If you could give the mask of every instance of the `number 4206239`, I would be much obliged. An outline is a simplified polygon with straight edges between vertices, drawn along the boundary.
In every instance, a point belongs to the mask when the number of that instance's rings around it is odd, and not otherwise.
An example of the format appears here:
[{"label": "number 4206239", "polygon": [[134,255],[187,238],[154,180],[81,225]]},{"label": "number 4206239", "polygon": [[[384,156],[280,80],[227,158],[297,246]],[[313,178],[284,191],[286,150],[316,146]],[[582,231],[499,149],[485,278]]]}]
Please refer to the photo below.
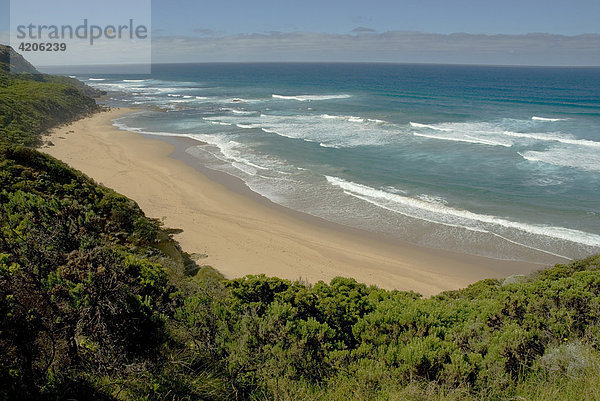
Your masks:
[{"label": "number 4206239", "polygon": [[55,51],[66,51],[67,47],[66,43],[55,43],[47,42],[49,43],[26,42],[21,42],[19,46],[19,51],[50,51],[48,52]]}]

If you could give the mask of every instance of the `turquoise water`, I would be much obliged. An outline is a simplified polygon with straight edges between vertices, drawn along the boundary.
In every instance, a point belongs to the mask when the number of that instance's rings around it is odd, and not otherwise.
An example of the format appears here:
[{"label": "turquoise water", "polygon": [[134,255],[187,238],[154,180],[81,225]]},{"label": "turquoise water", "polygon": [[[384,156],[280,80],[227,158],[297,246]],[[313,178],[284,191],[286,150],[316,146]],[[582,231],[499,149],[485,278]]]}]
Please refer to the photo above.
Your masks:
[{"label": "turquoise water", "polygon": [[187,136],[209,144],[186,150],[208,167],[240,177],[253,190],[282,205],[351,226],[387,234],[415,243],[500,258],[548,262],[600,253],[600,69],[533,68],[362,64],[191,64],[154,66],[152,76],[103,76],[77,77],[96,87],[111,91],[111,104],[141,106],[144,111],[117,121],[120,128],[148,134]]}]

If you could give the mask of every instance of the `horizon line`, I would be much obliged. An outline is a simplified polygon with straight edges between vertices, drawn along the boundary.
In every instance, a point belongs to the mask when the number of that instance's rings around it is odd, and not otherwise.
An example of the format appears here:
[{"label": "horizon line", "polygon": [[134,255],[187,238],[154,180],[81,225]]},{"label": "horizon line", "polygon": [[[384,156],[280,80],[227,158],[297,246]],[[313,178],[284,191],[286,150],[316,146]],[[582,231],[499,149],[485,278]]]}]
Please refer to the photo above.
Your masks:
[{"label": "horizon line", "polygon": [[[204,61],[166,62],[161,62],[151,63],[150,66],[159,65],[186,65],[237,64],[347,64],[392,65],[411,65],[434,66],[450,66],[493,67],[505,67],[509,68],[513,67],[532,68],[567,68],[590,69],[600,68],[600,65],[562,65],[540,64],[495,64],[475,63],[415,62],[377,61],[324,61],[319,61]],[[95,67],[129,67],[145,65],[146,64],[88,64],[66,65],[45,65],[33,66],[37,68],[53,68],[70,67],[74,68]]]}]

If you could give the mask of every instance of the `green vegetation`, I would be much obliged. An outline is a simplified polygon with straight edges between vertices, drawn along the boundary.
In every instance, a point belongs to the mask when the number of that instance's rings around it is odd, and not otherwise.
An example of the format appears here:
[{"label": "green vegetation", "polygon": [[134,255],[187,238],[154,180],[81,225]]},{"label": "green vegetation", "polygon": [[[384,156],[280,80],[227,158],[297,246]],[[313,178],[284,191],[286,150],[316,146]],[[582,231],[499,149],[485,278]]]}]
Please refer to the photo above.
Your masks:
[{"label": "green vegetation", "polygon": [[41,74],[20,56],[13,54],[13,62],[22,72],[18,74],[10,74],[10,56],[12,49],[0,45],[0,143],[31,146],[40,145],[39,136],[46,130],[59,124],[71,121],[85,114],[97,111],[97,104],[88,96],[101,94],[74,79]]},{"label": "green vegetation", "polygon": [[[11,126],[12,138],[2,123],[0,137],[0,400],[452,400],[600,400],[600,256],[550,268],[521,279],[483,280],[462,290],[446,292],[428,299],[411,292],[387,291],[342,277],[312,285],[258,275],[226,281],[211,267],[195,265],[157,221],[146,217],[136,203],[96,183],[52,157],[6,142],[34,143],[40,131],[31,130],[28,120],[20,119]],[[64,92],[54,92],[54,102],[70,112],[56,116],[53,108],[36,108],[45,124],[64,122],[88,110],[76,108],[84,94],[64,83]],[[35,104],[14,100],[10,113],[19,116]],[[57,89],[54,82],[34,82],[38,91]],[[0,97],[0,115],[8,115],[3,93]],[[17,85],[25,98],[31,87]]]},{"label": "green vegetation", "polygon": [[166,269],[177,270],[177,263],[162,256],[161,247],[175,246],[160,232],[158,222],[145,218],[134,202],[107,189],[98,186],[82,175],[59,162],[28,148],[2,148],[0,152],[1,167],[0,186],[0,332],[0,381],[6,385],[0,387],[0,399],[34,399],[42,394],[50,394],[58,398],[83,396],[97,392],[91,381],[93,377],[123,369],[124,364],[151,363],[148,356],[161,347],[167,337],[164,328],[166,316],[172,308]]}]

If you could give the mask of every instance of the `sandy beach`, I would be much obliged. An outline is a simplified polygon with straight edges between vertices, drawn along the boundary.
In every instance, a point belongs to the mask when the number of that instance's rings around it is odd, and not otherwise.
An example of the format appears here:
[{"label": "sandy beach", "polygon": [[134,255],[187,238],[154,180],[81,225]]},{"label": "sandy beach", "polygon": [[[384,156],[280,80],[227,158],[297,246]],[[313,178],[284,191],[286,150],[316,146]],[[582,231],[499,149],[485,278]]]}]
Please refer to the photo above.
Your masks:
[{"label": "sandy beach", "polygon": [[420,247],[331,223],[283,208],[230,189],[217,180],[211,179],[185,161],[172,157],[174,148],[170,143],[117,129],[111,122],[131,109],[112,109],[53,130],[45,139],[52,142],[54,146],[44,147],[42,151],[60,159],[99,182],[135,200],[149,217],[161,219],[166,227],[183,229],[175,237],[186,252],[205,256],[198,263],[211,265],[229,278],[240,277],[249,274],[264,274],[293,280],[301,278],[310,282],[328,281],[337,276],[352,277],[359,281],[388,289],[413,290],[428,296],[444,290],[461,288],[480,279],[526,273],[544,266],[521,262],[504,261]]}]

